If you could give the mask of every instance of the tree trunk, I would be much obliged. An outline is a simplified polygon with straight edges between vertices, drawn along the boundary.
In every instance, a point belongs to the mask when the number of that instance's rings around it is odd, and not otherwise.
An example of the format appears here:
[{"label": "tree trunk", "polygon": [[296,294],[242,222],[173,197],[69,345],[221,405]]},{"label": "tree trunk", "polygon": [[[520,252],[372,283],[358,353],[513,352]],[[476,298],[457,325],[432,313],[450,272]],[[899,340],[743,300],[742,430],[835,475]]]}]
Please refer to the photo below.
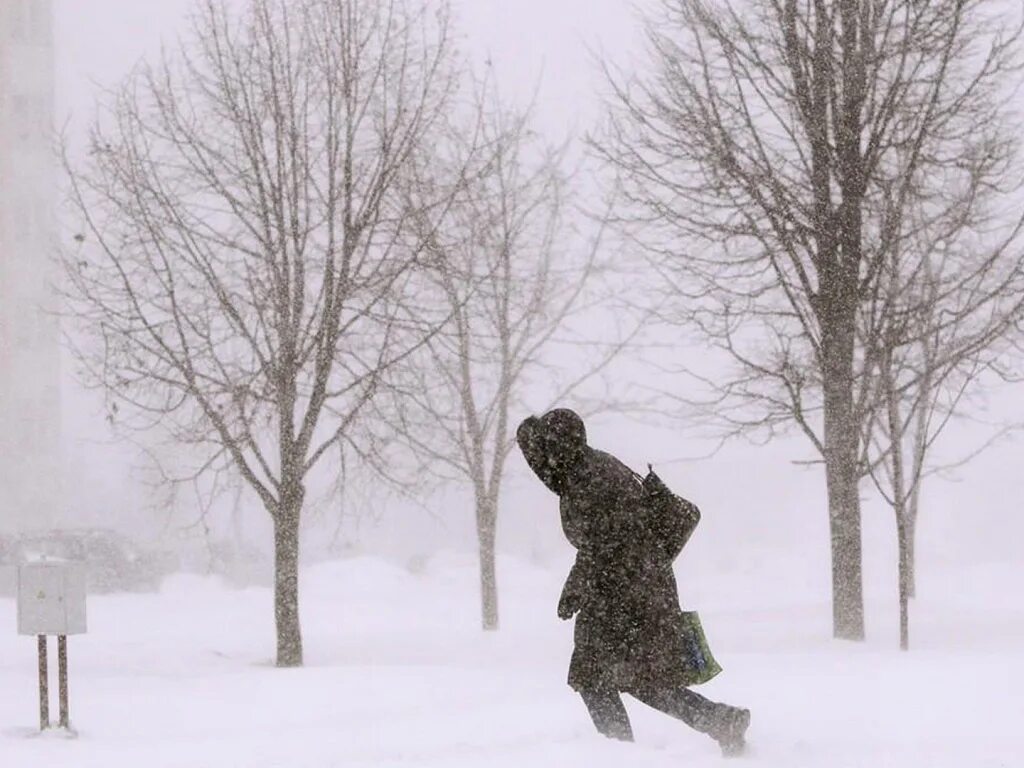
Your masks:
[{"label": "tree trunk", "polygon": [[910,598],[916,597],[916,524],[918,517],[921,479],[918,477],[909,502],[908,516],[906,522],[906,565],[907,593]]},{"label": "tree trunk", "polygon": [[887,331],[884,352],[882,359],[882,375],[886,394],[892,490],[892,503],[896,519],[898,551],[898,586],[900,646],[903,651],[909,649],[908,582],[908,548],[907,527],[908,515],[903,443],[902,420],[899,397],[893,378],[893,354],[898,338],[896,331],[891,328]]},{"label": "tree trunk", "polygon": [[898,534],[899,560],[899,600],[900,622],[900,648],[905,651],[909,649],[909,609],[908,605],[909,597],[909,552],[906,519],[897,519]]},{"label": "tree trunk", "polygon": [[[819,228],[819,301],[822,324],[821,350],[824,397],[824,444],[830,520],[833,590],[833,631],[836,638],[855,640],[864,639],[861,524],[859,498],[859,435],[861,426],[854,409],[854,368],[856,327],[861,275],[864,183],[861,141],[865,77],[862,44],[859,38],[859,4],[854,0],[841,0],[837,8],[840,18],[839,41],[828,31],[834,22],[824,4],[815,4],[821,60],[815,64],[815,91],[820,116],[824,116],[830,88],[841,81],[841,98],[831,107],[835,138],[835,161],[827,159],[827,123],[816,138],[820,176],[813,182],[816,201],[815,225]],[[838,210],[831,214],[834,183],[841,192]]]},{"label": "tree trunk", "polygon": [[834,330],[822,343],[824,363],[824,446],[826,479],[829,509],[832,567],[833,613],[833,633],[836,638],[861,641],[864,637],[864,619],[862,577],[862,552],[859,486],[857,426],[853,418],[853,348],[852,344],[853,328],[851,317],[849,329]]},{"label": "tree trunk", "polygon": [[477,518],[477,527],[479,551],[482,621],[482,626],[485,631],[496,631],[499,626],[495,547],[496,543],[496,505],[490,500],[478,501]]},{"label": "tree trunk", "polygon": [[274,603],[277,645],[277,666],[282,667],[302,666],[303,660],[302,641],[298,607],[299,516],[299,508],[283,509],[275,523],[275,580]]},{"label": "tree trunk", "polygon": [[865,637],[862,579],[862,551],[860,509],[856,471],[846,466],[851,459],[838,451],[830,452],[826,459],[826,478],[828,489],[832,564],[833,612],[833,632],[836,639],[861,640]]},{"label": "tree trunk", "polygon": [[917,508],[915,503],[909,512],[908,518],[906,522],[906,540],[905,544],[906,562],[906,583],[907,595],[910,599],[916,597],[916,534]]},{"label": "tree trunk", "polygon": [[898,397],[892,381],[892,354],[893,344],[888,344],[884,360],[889,418],[889,430],[891,446],[892,485],[893,503],[897,529],[898,559],[898,586],[900,637],[900,646],[903,651],[909,649],[909,553],[908,525],[910,518],[903,466],[904,454],[902,445],[901,420]]}]

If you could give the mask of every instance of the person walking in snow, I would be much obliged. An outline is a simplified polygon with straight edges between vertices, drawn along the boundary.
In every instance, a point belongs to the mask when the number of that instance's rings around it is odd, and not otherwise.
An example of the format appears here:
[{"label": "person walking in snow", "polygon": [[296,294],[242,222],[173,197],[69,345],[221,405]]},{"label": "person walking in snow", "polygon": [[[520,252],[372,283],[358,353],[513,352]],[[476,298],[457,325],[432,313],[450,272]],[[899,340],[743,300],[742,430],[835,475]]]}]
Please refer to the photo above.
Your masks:
[{"label": "person walking in snow", "polygon": [[672,562],[700,518],[696,507],[670,493],[653,472],[642,479],[613,456],[588,446],[584,421],[573,410],[558,408],[538,417],[530,416],[519,425],[516,438],[526,462],[547,488],[558,495],[563,532],[578,553],[558,602],[558,617],[567,620],[575,616],[574,645],[567,683],[582,696],[597,730],[610,738],[633,741],[631,725],[620,695],[624,692],[714,738],[727,756],[743,752],[750,710],[711,701],[688,688],[720,671],[703,643],[695,643],[695,614],[686,614],[680,608]]}]

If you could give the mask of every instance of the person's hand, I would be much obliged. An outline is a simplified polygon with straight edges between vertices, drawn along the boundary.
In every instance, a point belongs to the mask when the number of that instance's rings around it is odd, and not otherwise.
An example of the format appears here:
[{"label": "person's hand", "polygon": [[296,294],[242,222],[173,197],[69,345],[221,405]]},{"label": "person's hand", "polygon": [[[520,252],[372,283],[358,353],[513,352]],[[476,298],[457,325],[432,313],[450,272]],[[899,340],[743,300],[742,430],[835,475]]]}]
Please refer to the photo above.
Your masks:
[{"label": "person's hand", "polygon": [[559,617],[564,620],[570,619],[582,608],[582,601],[578,594],[567,591],[563,591],[558,604],[557,613]]}]

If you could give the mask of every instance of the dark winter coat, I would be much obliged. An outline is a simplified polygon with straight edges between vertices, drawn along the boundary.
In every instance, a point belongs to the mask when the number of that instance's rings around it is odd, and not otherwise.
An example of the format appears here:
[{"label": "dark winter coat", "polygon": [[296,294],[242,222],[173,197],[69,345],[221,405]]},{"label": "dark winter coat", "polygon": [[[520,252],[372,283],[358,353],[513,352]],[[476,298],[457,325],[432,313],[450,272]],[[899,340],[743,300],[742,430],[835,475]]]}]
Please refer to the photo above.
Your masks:
[{"label": "dark winter coat", "polygon": [[672,562],[683,542],[668,545],[644,498],[644,488],[637,476],[615,457],[587,446],[583,422],[572,410],[556,409],[539,418],[531,417],[520,425],[516,438],[528,464],[548,488],[559,495],[562,526],[569,541],[577,550],[576,561],[565,584],[558,613],[566,619],[578,610],[574,634],[575,644],[568,682],[575,690],[613,688],[623,690],[687,684],[691,673]]}]

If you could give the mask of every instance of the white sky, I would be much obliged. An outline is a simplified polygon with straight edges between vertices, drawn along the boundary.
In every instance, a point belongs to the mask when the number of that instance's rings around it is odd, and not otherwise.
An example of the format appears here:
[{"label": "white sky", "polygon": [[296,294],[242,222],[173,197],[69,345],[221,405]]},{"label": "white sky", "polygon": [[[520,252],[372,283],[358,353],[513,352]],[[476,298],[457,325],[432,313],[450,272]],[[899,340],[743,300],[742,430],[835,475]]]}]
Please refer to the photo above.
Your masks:
[{"label": "white sky", "polygon": [[[617,57],[635,46],[638,39],[629,0],[455,0],[457,24],[465,48],[478,65],[490,57],[502,88],[525,100],[544,74],[537,108],[542,121],[555,133],[576,124],[584,125],[597,114],[595,92],[599,82],[592,55],[604,51]],[[59,114],[87,112],[91,102],[90,81],[107,84],[117,81],[139,58],[158,50],[161,40],[173,41],[182,27],[193,0],[54,0],[58,54]]]}]

